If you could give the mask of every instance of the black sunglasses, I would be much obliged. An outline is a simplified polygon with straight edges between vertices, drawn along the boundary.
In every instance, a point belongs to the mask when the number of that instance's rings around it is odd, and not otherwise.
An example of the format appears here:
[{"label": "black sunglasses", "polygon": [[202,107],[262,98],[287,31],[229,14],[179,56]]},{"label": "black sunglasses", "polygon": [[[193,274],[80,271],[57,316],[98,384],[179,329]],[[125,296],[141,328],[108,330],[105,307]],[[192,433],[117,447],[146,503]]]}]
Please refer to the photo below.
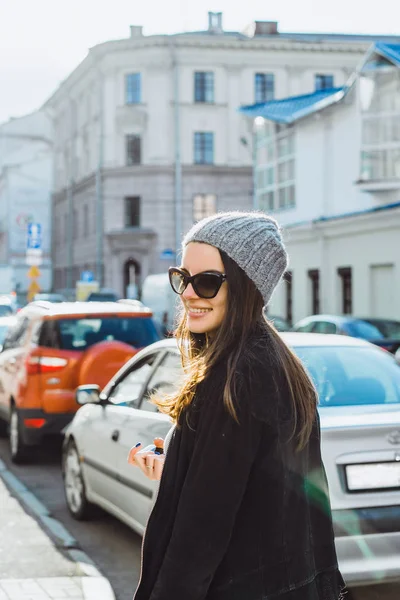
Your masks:
[{"label": "black sunglasses", "polygon": [[183,271],[176,267],[171,267],[169,270],[169,278],[171,286],[174,292],[180,295],[185,291],[189,284],[191,284],[197,296],[204,299],[212,299],[217,295],[223,282],[227,279],[226,275],[218,272],[203,272],[190,276]]}]

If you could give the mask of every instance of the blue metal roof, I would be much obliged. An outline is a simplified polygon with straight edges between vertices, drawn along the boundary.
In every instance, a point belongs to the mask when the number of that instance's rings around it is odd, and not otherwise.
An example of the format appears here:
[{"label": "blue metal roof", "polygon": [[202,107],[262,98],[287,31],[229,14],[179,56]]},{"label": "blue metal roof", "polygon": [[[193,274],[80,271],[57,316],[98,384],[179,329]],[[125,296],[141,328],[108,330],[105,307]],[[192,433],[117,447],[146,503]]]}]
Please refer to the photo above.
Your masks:
[{"label": "blue metal roof", "polygon": [[375,54],[376,53],[393,62],[396,66],[400,67],[400,44],[390,44],[379,42],[375,44],[372,50]]},{"label": "blue metal roof", "polygon": [[244,115],[251,117],[262,117],[269,120],[284,124],[290,124],[321,109],[338,102],[342,99],[347,92],[347,87],[340,87],[324,90],[320,90],[310,94],[293,97],[256,104],[248,106],[244,106],[239,109]]},{"label": "blue metal roof", "polygon": [[[262,117],[268,120],[283,124],[291,124],[298,120],[334,104],[340,102],[349,91],[353,85],[357,77],[357,71],[348,79],[348,85],[342,87],[322,90],[306,95],[285,98],[280,100],[274,100],[242,107],[238,110],[250,118]],[[364,63],[364,67],[371,59],[376,54],[383,57],[391,62],[396,66],[400,67],[400,44],[394,44],[382,42],[376,42],[371,47],[367,54]]]}]

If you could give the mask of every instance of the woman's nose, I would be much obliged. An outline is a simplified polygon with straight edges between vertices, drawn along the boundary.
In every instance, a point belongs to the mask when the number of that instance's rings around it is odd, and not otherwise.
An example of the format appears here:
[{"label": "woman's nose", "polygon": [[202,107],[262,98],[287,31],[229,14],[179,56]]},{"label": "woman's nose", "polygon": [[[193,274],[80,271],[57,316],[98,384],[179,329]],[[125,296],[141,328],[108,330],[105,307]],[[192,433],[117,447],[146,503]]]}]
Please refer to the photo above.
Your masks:
[{"label": "woman's nose", "polygon": [[187,288],[185,290],[182,295],[184,299],[189,299],[194,297],[198,297],[193,288],[192,284],[188,284]]}]

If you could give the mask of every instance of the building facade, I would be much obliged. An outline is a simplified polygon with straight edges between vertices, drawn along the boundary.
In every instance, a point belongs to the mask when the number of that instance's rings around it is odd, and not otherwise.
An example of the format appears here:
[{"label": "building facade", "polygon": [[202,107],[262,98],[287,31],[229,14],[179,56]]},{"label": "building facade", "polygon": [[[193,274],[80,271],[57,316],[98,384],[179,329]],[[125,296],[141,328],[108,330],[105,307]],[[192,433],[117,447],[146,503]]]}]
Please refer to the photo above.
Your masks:
[{"label": "building facade", "polygon": [[54,288],[72,290],[82,271],[92,271],[101,285],[112,288],[124,296],[149,273],[164,271],[176,258],[182,234],[195,220],[219,210],[252,208],[253,202],[252,156],[253,152],[251,127],[238,111],[239,106],[294,94],[326,89],[334,85],[342,86],[371,43],[369,37],[279,34],[276,23],[256,23],[244,33],[223,31],[221,13],[209,13],[209,30],[168,36],[144,36],[141,27],[132,26],[130,38],[101,44],[91,49],[88,55],[45,104],[53,119],[55,173],[53,190],[54,266]]},{"label": "building facade", "polygon": [[278,314],[293,322],[312,314],[343,314],[400,319],[400,45],[377,43],[369,49],[359,67],[350,77],[345,86],[322,93],[289,98],[243,109],[244,113],[255,117],[256,154],[255,164],[256,197],[259,208],[272,213],[283,226],[290,257],[290,267],[269,308],[270,314]]},{"label": "building facade", "polygon": [[43,257],[38,284],[43,291],[49,291],[52,287],[51,240],[51,204],[52,170],[53,159],[52,155],[51,122],[43,109],[20,118],[12,119],[0,125],[0,264],[12,267],[14,287],[21,299],[25,300],[30,281],[28,275],[29,267],[26,262],[27,232],[29,222],[40,224]]}]

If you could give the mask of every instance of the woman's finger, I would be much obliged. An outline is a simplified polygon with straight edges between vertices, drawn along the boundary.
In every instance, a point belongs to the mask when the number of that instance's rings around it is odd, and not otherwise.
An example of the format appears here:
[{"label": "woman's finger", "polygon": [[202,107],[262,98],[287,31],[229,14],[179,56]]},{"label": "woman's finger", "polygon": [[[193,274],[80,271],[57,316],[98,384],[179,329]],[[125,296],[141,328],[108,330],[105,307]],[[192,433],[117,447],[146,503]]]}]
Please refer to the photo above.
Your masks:
[{"label": "woman's finger", "polygon": [[142,446],[140,442],[129,451],[128,457],[127,459],[129,464],[136,466],[137,464],[134,459],[135,455],[140,451]]}]

